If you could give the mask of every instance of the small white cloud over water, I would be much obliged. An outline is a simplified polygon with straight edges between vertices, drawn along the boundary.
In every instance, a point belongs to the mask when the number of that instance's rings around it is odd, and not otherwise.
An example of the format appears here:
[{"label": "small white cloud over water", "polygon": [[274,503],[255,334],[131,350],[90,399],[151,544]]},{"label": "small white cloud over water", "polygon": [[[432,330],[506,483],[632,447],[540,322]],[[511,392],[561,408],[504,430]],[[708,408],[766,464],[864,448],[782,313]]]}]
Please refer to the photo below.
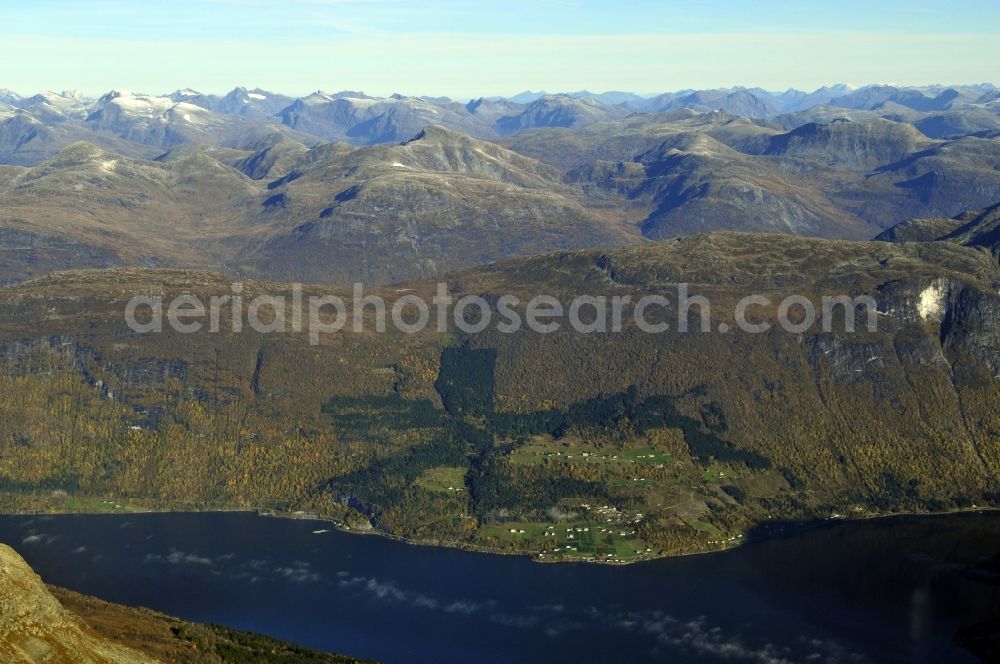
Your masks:
[{"label": "small white cloud over water", "polygon": [[428,595],[402,589],[394,582],[354,575],[345,571],[339,571],[337,575],[337,583],[341,588],[348,589],[355,588],[363,591],[373,599],[379,601],[409,605],[418,608],[441,611],[453,614],[471,615],[485,608],[486,604],[462,599],[454,600],[444,600],[432,597]]},{"label": "small white cloud over water", "polygon": [[690,620],[679,620],[662,612],[652,611],[648,612],[633,612],[616,616],[612,622],[621,629],[646,633],[655,637],[658,642],[669,647],[690,652],[707,661],[742,662],[753,664],[790,664],[804,660],[821,664],[845,664],[867,661],[861,656],[851,652],[835,642],[816,639],[798,639],[794,645],[813,651],[805,655],[790,645],[779,645],[768,642],[757,644],[748,643],[746,639],[728,633],[719,626],[711,625],[704,615]]},{"label": "small white cloud over water", "polygon": [[148,554],[143,561],[146,563],[164,563],[174,565],[211,565],[215,562],[210,558],[191,553],[176,550],[172,550],[169,554],[165,555],[155,554]]},{"label": "small white cloud over water", "polygon": [[506,627],[513,627],[525,629],[532,628],[538,625],[541,619],[537,616],[527,615],[516,615],[501,613],[495,613],[490,615],[490,621],[496,624]]},{"label": "small white cloud over water", "polygon": [[313,583],[320,580],[320,575],[312,570],[309,563],[301,561],[295,561],[292,565],[284,567],[279,567],[275,569],[276,574],[281,577],[292,581],[296,583]]},{"label": "small white cloud over water", "polygon": [[469,615],[477,612],[483,607],[479,604],[474,602],[462,601],[454,601],[444,608],[444,611],[450,613],[459,613]]}]

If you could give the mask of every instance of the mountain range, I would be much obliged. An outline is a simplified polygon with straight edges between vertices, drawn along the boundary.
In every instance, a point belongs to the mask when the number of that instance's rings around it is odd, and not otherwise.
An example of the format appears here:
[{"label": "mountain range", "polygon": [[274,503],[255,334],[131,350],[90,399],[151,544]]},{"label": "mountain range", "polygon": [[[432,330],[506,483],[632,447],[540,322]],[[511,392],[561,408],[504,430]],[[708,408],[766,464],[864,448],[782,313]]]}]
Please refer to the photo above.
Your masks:
[{"label": "mountain range", "polygon": [[743,89],[687,91],[658,95],[533,94],[509,99],[482,98],[465,103],[433,97],[371,97],[360,92],[315,93],[299,100],[258,89],[237,88],[222,97],[184,89],[161,97],[116,90],[93,100],[73,91],[22,97],[7,90],[0,95],[0,188],[0,282],[14,282],[62,269],[85,267],[209,267],[244,276],[338,284],[360,281],[385,283],[429,276],[505,258],[561,249],[612,246],[720,230],[773,232],[836,239],[868,239],[909,218],[950,218],[1000,201],[1000,108],[992,85],[920,88],[834,86],[809,93]]},{"label": "mountain range", "polygon": [[[357,91],[315,92],[299,99],[263,90],[238,87],[221,96],[185,89],[162,95],[138,94],[118,89],[93,100],[76,91],[46,92],[24,97],[8,90],[0,90],[0,163],[30,164],[39,155],[50,155],[69,139],[96,132],[94,143],[119,137],[141,146],[166,147],[184,142],[239,143],[234,127],[248,127],[241,119],[300,131],[304,140],[338,140],[360,145],[406,140],[425,126],[435,124],[479,138],[495,138],[535,127],[572,127],[621,118],[634,113],[658,113],[686,108],[700,112],[718,111],[759,120],[774,120],[788,129],[833,112],[848,117],[885,117],[916,124],[930,138],[945,138],[999,130],[997,90],[989,84],[946,87],[903,88],[887,85],[826,87],[809,93],[791,89],[778,93],[755,88],[692,90],[644,96],[623,92],[523,93],[509,98],[485,97],[461,102],[444,97],[408,96],[373,97]],[[65,125],[53,133],[53,125]]]}]

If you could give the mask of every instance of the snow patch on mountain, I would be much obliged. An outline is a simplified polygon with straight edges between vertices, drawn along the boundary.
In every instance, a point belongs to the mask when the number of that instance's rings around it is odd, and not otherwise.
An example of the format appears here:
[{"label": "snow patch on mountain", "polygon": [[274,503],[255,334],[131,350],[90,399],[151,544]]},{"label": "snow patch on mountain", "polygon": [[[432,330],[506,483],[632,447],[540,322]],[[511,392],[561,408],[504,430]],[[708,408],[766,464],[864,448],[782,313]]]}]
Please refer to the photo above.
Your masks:
[{"label": "snow patch on mountain", "polygon": [[917,308],[918,312],[922,319],[940,322],[944,313],[947,293],[944,284],[939,280],[935,280],[931,285],[920,293]]}]

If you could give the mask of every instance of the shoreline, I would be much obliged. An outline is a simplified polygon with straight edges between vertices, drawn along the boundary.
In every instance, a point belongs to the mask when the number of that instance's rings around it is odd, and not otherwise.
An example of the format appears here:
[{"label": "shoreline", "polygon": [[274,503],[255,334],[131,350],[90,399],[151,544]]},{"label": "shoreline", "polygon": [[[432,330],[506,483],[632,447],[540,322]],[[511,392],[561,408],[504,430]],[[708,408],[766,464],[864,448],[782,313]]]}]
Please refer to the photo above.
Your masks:
[{"label": "shoreline", "polygon": [[[106,512],[90,510],[68,511],[49,511],[25,510],[10,512],[0,512],[0,516],[125,516],[139,514],[252,514],[258,517],[308,521],[330,525],[338,532],[350,535],[364,535],[381,537],[408,545],[458,550],[480,554],[525,557],[540,564],[591,564],[611,566],[624,566],[661,560],[728,552],[749,544],[794,537],[821,527],[903,517],[936,517],[965,514],[1000,514],[1000,507],[982,507],[960,508],[934,512],[892,512],[850,517],[827,518],[797,521],[774,521],[775,524],[784,524],[782,531],[743,537],[734,544],[715,549],[668,554],[654,554],[630,560],[605,560],[581,557],[540,558],[540,553],[499,550],[473,543],[425,539],[414,539],[386,532],[373,527],[368,529],[352,528],[332,518],[308,512],[287,512],[258,508],[164,509],[140,509],[118,512]],[[766,527],[769,522],[762,522],[757,528]]]}]

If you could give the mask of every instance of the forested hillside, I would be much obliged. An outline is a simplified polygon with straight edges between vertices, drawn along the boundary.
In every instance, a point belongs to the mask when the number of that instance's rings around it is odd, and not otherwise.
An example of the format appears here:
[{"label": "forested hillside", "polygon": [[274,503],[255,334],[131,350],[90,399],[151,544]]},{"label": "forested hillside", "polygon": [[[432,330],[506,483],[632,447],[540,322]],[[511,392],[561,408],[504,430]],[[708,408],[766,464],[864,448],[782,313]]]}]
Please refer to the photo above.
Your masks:
[{"label": "forested hillside", "polygon": [[[824,241],[752,234],[714,234],[614,249],[560,252],[454,273],[445,278],[453,294],[532,296],[544,292],[566,301],[577,295],[675,295],[680,282],[711,301],[710,332],[701,332],[700,311],[692,309],[692,333],[648,334],[627,321],[620,333],[479,333],[338,332],[311,346],[306,332],[270,335],[224,328],[217,334],[133,334],[123,320],[124,303],[135,293],[229,293],[229,282],[212,273],[146,270],[74,271],[0,289],[0,476],[4,509],[252,508],[317,513],[353,529],[376,529],[402,537],[564,557],[613,559],[720,548],[768,519],[802,519],[999,504],[1000,366],[1000,268],[990,251],[952,241],[909,243]],[[736,330],[734,304],[749,293],[769,296],[775,304],[793,292],[808,297],[869,294],[877,301],[878,330],[788,332],[777,327],[761,335]],[[430,298],[436,285],[428,280],[376,291],[390,301],[402,291]],[[244,295],[288,293],[289,285],[247,282]],[[754,321],[774,321],[774,306],[755,309]]]}]

